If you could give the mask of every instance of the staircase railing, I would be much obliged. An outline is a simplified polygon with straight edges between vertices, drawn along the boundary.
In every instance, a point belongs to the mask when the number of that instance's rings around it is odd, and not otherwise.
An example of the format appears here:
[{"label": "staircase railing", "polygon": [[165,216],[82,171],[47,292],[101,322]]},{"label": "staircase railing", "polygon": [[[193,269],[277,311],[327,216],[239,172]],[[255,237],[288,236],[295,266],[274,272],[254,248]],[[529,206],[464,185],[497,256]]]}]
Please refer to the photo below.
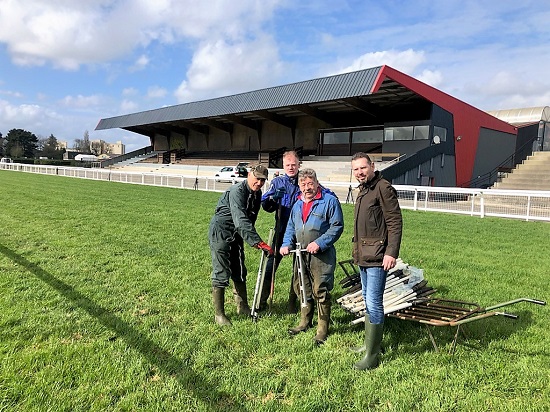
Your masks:
[{"label": "staircase railing", "polygon": [[[514,152],[493,169],[488,172],[478,176],[464,183],[459,187],[466,187],[464,188],[475,187],[488,187],[498,181],[502,174],[511,172],[519,162],[519,160],[516,164],[516,160],[520,155],[525,154],[524,149],[533,144],[534,141],[539,138],[536,136],[527,141]],[[525,159],[528,156],[525,156],[521,161]]]},{"label": "staircase railing", "polygon": [[149,153],[153,151],[153,146],[148,146],[113,158],[101,161],[100,165],[101,169],[112,165],[132,158],[138,156]]}]

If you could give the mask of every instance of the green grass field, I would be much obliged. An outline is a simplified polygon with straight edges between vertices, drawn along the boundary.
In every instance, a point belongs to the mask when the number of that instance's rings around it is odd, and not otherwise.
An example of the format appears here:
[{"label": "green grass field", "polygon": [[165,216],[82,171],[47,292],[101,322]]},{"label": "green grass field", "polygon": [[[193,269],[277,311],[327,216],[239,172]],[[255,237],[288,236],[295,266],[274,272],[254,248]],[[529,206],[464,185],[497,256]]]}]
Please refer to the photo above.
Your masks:
[{"label": "green grass field", "polygon": [[[210,291],[210,260],[206,229],[220,193],[212,193],[0,171],[0,411],[419,411],[548,411],[550,400],[550,319],[548,307],[521,303],[505,309],[520,316],[517,320],[493,317],[467,324],[468,340],[461,339],[454,355],[447,354],[455,331],[448,327],[431,328],[442,352],[434,351],[425,327],[415,322],[387,319],[383,343],[386,349],[380,368],[362,373],[351,367],[360,357],[347,349],[363,340],[362,325],[350,326],[351,316],[335,305],[328,342],[318,349],[313,344],[314,329],[291,339],[286,330],[297,322],[297,315],[287,315],[285,301],[289,285],[290,262],[284,259],[277,279],[273,312],[256,323],[237,315],[228,292],[225,305],[234,327],[223,329],[214,325]],[[437,296],[476,302],[484,307],[521,297],[548,300],[550,267],[550,225],[546,223],[404,211],[404,235],[401,256],[405,262],[423,269],[430,285],[438,289]],[[350,258],[353,206],[343,205],[347,227],[337,246],[339,260]],[[252,297],[260,257],[258,251],[247,247],[249,301]],[[266,238],[274,216],[261,212],[257,227]],[[343,293],[338,284],[334,291],[334,300]],[[344,275],[340,268],[335,274],[339,281]]]}]

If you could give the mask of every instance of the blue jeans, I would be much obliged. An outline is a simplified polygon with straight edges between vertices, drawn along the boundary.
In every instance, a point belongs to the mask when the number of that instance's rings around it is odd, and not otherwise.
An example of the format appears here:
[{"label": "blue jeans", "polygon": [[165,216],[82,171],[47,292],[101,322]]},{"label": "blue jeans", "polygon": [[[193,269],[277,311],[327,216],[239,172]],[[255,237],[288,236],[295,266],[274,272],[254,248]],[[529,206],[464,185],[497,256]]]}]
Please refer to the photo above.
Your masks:
[{"label": "blue jeans", "polygon": [[359,267],[362,287],[362,293],[366,308],[366,315],[369,317],[365,319],[366,323],[370,319],[370,323],[375,324],[382,324],[384,321],[384,317],[383,296],[385,287],[387,272],[381,267]]}]

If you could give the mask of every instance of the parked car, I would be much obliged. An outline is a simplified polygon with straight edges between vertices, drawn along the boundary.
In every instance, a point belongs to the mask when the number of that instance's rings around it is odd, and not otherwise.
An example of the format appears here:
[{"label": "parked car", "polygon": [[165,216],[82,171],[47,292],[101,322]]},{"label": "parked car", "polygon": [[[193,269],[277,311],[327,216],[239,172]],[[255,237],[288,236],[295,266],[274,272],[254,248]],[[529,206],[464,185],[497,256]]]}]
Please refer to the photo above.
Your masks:
[{"label": "parked car", "polygon": [[215,180],[219,182],[225,181],[226,182],[242,181],[242,180],[246,179],[248,171],[246,167],[242,166],[224,166],[220,171],[215,174]]},{"label": "parked car", "polygon": [[11,158],[5,157],[3,157],[0,159],[0,163],[13,163]]}]

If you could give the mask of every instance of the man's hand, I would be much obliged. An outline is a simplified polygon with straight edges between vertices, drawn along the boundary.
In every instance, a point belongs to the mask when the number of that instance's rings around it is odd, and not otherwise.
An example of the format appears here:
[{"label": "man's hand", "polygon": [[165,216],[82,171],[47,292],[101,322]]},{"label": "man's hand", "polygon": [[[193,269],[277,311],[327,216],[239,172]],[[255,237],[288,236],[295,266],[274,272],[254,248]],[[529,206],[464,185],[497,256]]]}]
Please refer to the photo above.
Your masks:
[{"label": "man's hand", "polygon": [[270,256],[274,254],[273,250],[268,244],[263,241],[261,241],[255,246],[259,249],[266,252]]},{"label": "man's hand", "polygon": [[320,250],[320,249],[319,245],[315,242],[310,242],[312,243],[309,243],[306,249],[308,253],[315,254],[319,252]]},{"label": "man's hand", "polygon": [[281,247],[279,253],[281,254],[279,255],[285,256],[289,254],[290,253],[289,248],[288,246],[285,246]]},{"label": "man's hand", "polygon": [[276,189],[274,195],[273,193],[272,199],[276,201],[282,199],[285,193],[286,193],[286,189],[284,187],[280,187]]},{"label": "man's hand", "polygon": [[383,260],[383,268],[385,271],[389,271],[391,269],[395,267],[396,263],[396,259],[393,257],[388,255],[384,255]]}]

